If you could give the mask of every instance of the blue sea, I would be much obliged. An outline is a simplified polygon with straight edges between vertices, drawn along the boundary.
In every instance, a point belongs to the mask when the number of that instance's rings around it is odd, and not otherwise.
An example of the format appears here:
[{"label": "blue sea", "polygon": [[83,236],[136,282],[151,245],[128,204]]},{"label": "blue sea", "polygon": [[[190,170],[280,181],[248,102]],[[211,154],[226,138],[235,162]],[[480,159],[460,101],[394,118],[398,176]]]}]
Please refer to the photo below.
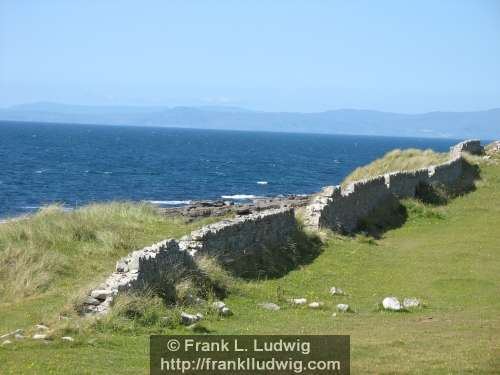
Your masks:
[{"label": "blue sea", "polygon": [[199,199],[231,199],[238,201],[246,198],[292,194],[309,194],[318,191],[322,186],[337,184],[356,167],[366,164],[395,148],[430,148],[437,151],[446,151],[458,140],[438,139],[274,133],[167,128],[0,122],[0,217],[8,217],[33,211],[46,204],[58,202],[70,209],[92,202],[116,200],[150,201],[164,206],[178,205]]}]

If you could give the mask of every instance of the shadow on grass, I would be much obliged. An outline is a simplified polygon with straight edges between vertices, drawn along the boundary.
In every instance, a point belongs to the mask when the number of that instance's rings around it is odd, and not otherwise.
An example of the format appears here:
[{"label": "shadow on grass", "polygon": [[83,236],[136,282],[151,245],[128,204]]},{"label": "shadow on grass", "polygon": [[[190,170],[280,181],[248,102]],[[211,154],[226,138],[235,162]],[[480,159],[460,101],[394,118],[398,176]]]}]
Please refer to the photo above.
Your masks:
[{"label": "shadow on grass", "polygon": [[265,248],[245,254],[232,264],[226,264],[225,267],[235,276],[245,279],[269,279],[281,277],[300,266],[311,263],[321,252],[322,246],[322,242],[318,235],[304,231],[301,224],[298,224],[295,231],[288,239],[288,245],[275,248]]},{"label": "shadow on grass", "polygon": [[383,206],[375,209],[365,218],[360,223],[358,227],[358,232],[362,232],[376,239],[380,239],[386,231],[400,227],[408,220],[408,213],[407,209],[395,196],[392,200]]}]

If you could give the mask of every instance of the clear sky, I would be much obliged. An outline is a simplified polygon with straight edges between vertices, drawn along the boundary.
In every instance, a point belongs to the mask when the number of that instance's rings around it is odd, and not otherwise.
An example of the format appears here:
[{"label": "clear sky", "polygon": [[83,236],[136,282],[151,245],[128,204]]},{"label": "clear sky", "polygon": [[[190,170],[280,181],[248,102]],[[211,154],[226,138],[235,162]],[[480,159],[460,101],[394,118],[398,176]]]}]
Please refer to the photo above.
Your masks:
[{"label": "clear sky", "polygon": [[343,108],[352,108],[414,113],[438,110],[468,111],[500,107],[500,0],[328,1],[303,0],[297,1],[152,0],[0,0],[0,106],[37,101],[50,101],[74,104],[125,105],[226,105],[273,111],[318,111]]}]

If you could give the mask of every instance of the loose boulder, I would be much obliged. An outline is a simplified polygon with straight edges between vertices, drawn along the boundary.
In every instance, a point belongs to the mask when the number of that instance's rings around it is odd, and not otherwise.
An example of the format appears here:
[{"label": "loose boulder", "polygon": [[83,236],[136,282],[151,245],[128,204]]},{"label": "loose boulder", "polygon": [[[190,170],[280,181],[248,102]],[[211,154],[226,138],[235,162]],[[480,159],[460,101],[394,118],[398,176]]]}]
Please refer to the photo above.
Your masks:
[{"label": "loose boulder", "polygon": [[233,314],[233,312],[227,307],[223,307],[223,308],[219,310],[219,314],[224,317],[232,316]]},{"label": "loose boulder", "polygon": [[402,306],[399,300],[395,297],[386,297],[382,302],[383,307],[385,310],[394,311],[398,311],[402,310]]},{"label": "loose boulder", "polygon": [[403,303],[403,307],[409,309],[413,308],[417,308],[421,306],[421,302],[419,299],[415,298],[404,298]]},{"label": "loose boulder", "polygon": [[280,310],[280,306],[276,305],[278,304],[270,303],[262,303],[258,305],[258,306],[267,310],[273,311],[277,311]]},{"label": "loose boulder", "polygon": [[212,305],[213,308],[220,311],[222,309],[227,306],[226,305],[224,302],[220,301],[215,301],[217,302],[213,302]]},{"label": "loose boulder", "polygon": [[349,311],[350,310],[350,306],[347,304],[337,304],[337,306],[336,307],[339,312],[343,312],[344,313]]},{"label": "loose boulder", "polygon": [[330,289],[330,293],[332,296],[339,295],[345,295],[345,293],[341,288],[335,287],[331,287]]},{"label": "loose boulder", "polygon": [[321,307],[322,305],[322,303],[318,302],[313,302],[309,304],[308,307],[313,309],[317,309]]},{"label": "loose boulder", "polygon": [[203,319],[203,315],[199,313],[195,314],[195,315],[182,312],[181,315],[181,323],[185,325],[191,325],[200,321]]}]

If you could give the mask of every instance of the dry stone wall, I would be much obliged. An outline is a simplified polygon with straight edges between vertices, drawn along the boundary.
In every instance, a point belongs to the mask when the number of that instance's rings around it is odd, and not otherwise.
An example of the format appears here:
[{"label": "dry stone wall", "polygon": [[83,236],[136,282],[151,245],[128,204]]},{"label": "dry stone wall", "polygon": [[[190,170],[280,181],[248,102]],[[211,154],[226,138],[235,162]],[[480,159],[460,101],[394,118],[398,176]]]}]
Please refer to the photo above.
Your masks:
[{"label": "dry stone wall", "polygon": [[345,188],[338,186],[331,186],[325,188],[311,199],[311,203],[305,208],[304,220],[307,227],[314,229],[327,228],[342,232],[350,233],[356,230],[361,222],[375,209],[394,204],[394,199],[415,197],[418,186],[422,184],[451,186],[459,181],[464,173],[464,160],[461,152],[467,152],[476,154],[482,152],[482,147],[477,140],[469,140],[461,143],[451,148],[450,153],[451,160],[441,164],[413,171],[399,171],[380,176],[367,180],[353,182]]},{"label": "dry stone wall", "polygon": [[180,240],[180,247],[194,256],[209,256],[217,259],[219,263],[237,275],[243,275],[248,269],[252,261],[265,251],[287,246],[288,240],[296,229],[296,222],[293,208],[283,208],[270,210],[230,220],[226,220],[203,227]]},{"label": "dry stone wall", "polygon": [[480,145],[480,140],[474,139],[476,140],[468,140],[461,142],[458,144],[450,148],[450,154],[454,157],[460,156],[463,152],[467,152],[474,155],[480,155],[484,153],[484,148]]},{"label": "dry stone wall", "polygon": [[296,229],[296,222],[293,208],[283,208],[270,210],[259,213],[228,220],[205,226],[178,241],[171,239],[165,240],[153,245],[131,253],[117,262],[115,271],[100,285],[89,293],[83,301],[82,312],[87,314],[106,313],[109,309],[115,297],[119,292],[150,289],[160,291],[165,295],[173,295],[176,282],[180,280],[187,274],[197,272],[195,257],[205,255],[217,258],[221,263],[237,274],[245,269],[249,259],[258,257],[260,252],[287,246],[289,238]]},{"label": "dry stone wall", "polygon": [[[117,293],[132,290],[143,290],[147,288],[162,290],[174,289],[176,281],[180,280],[188,272],[197,272],[196,257],[206,256],[214,258],[221,264],[238,276],[249,276],[244,273],[252,270],[252,266],[260,266],[258,262],[279,261],[297,228],[293,207],[275,208],[205,226],[178,240],[170,239],[131,253],[117,262],[116,269],[103,283],[89,293],[83,304],[83,312],[88,313],[107,313]],[[327,228],[347,233],[355,231],[363,219],[379,208],[389,207],[400,198],[414,197],[420,184],[432,185],[437,184],[451,185],[459,181],[464,173],[464,162],[461,152],[482,153],[483,149],[477,140],[469,140],[452,147],[450,151],[451,160],[442,164],[413,171],[401,171],[354,182],[344,188],[340,186],[327,186],[312,198],[309,204],[305,207],[304,220],[305,225],[312,229]],[[269,253],[274,254],[275,259],[269,258]]]},{"label": "dry stone wall", "polygon": [[428,183],[429,179],[429,171],[427,168],[413,171],[408,171],[396,172],[390,173],[385,175],[385,183],[389,190],[395,197],[400,198],[407,198],[414,197],[416,193],[417,186],[422,183]]},{"label": "dry stone wall", "polygon": [[[323,196],[319,199],[320,205],[312,203],[313,209],[319,217],[317,221],[320,227],[327,227],[342,232],[351,232],[355,230],[359,223],[360,218],[366,217],[372,211],[376,208],[384,204],[390,204],[394,200],[393,196],[387,188],[384,176],[380,176],[375,178],[353,182],[344,189],[339,186],[323,190]],[[331,190],[332,196],[324,195]],[[310,220],[306,220],[306,224],[310,226]],[[310,212],[306,209],[306,218]]]}]

